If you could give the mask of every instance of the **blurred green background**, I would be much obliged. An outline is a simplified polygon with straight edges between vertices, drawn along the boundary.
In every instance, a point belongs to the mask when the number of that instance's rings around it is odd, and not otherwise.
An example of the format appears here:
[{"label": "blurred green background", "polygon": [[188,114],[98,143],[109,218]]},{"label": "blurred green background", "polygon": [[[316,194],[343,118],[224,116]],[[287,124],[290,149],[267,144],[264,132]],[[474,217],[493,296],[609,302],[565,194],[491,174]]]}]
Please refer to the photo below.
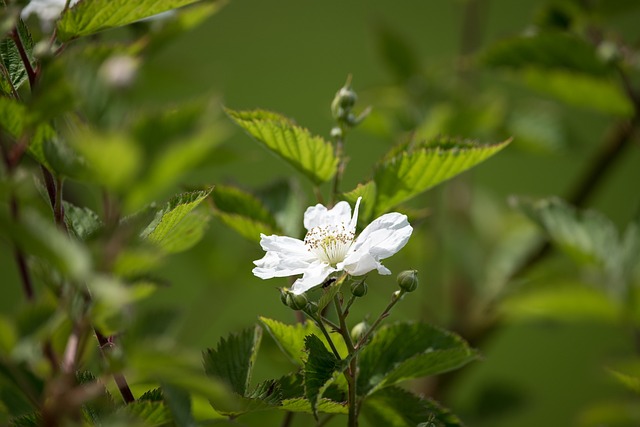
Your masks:
[{"label": "blurred green background", "polygon": [[[492,96],[512,102],[533,102],[559,121],[559,149],[534,150],[505,129],[490,135],[502,139],[514,136],[514,144],[478,168],[416,200],[411,207],[430,209],[431,214],[418,224],[411,242],[399,255],[385,262],[394,273],[411,267],[420,270],[421,288],[394,311],[392,319],[424,319],[447,326],[450,297],[444,290],[447,282],[463,273],[457,270],[467,254],[481,264],[473,245],[495,229],[490,212],[508,213],[507,197],[513,194],[537,196],[563,195],[571,190],[611,128],[612,118],[585,109],[571,108],[531,92],[496,71],[477,73],[470,77],[461,72],[460,54],[483,49],[494,41],[529,30],[546,2],[529,0],[479,0],[470,19],[470,2],[458,0],[355,1],[233,0],[204,24],[153,55],[143,66],[128,101],[143,108],[161,104],[175,104],[195,98],[215,97],[219,103],[234,109],[266,108],[290,116],[317,134],[328,136],[332,123],[329,102],[350,73],[362,107],[371,104],[376,112],[369,126],[356,129],[348,138],[346,151],[350,159],[343,189],[350,189],[370,174],[371,166],[390,146],[408,134],[382,131],[403,100],[414,89],[428,99],[453,85],[461,99],[472,103],[481,96],[491,105]],[[570,426],[590,404],[605,398],[615,399],[620,390],[607,376],[603,367],[632,350],[631,331],[595,323],[507,322],[479,346],[484,358],[464,369],[443,397],[443,402],[471,426]],[[263,254],[258,244],[244,239],[214,219],[205,238],[193,250],[169,258],[157,275],[171,282],[140,307],[139,315],[163,308],[180,311],[179,322],[172,327],[172,334],[185,346],[197,349],[214,346],[219,337],[253,324],[260,315],[293,322],[292,313],[280,303],[276,287],[286,285],[285,280],[262,281],[251,274],[252,262]],[[278,179],[288,180],[297,173],[261,148],[228,121],[231,135],[205,164],[191,175],[184,185],[230,183],[255,189]],[[637,144],[626,151],[611,173],[605,177],[588,203],[623,225],[629,220],[638,205],[637,184],[640,180],[640,155]],[[381,31],[393,33],[411,48],[430,85],[399,84],[380,47]],[[472,202],[487,200],[486,229],[481,222],[461,239],[457,221],[442,213],[457,185],[470,189]],[[2,313],[12,313],[23,303],[12,258],[7,244],[1,241]],[[392,278],[372,278],[368,296],[354,310],[353,319],[381,312],[396,284]],[[289,368],[269,338],[265,337],[255,380],[284,374]],[[611,14],[608,24],[619,36],[637,43],[640,33],[640,7],[632,13]],[[456,135],[484,140],[486,136],[460,127]],[[315,203],[304,181],[300,182],[310,204]],[[565,260],[558,256],[551,260],[549,269]],[[428,117],[429,106],[415,115]],[[270,423],[278,425],[280,413]]]}]

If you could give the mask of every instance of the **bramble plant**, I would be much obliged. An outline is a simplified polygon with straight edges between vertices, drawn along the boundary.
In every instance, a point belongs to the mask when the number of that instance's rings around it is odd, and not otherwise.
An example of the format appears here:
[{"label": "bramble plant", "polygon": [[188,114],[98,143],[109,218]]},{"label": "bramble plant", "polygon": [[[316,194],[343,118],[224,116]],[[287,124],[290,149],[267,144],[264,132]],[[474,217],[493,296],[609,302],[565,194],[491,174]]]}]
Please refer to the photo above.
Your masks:
[{"label": "bramble plant", "polygon": [[[191,31],[221,8],[223,2],[190,0],[50,0],[2,1],[0,56],[0,242],[17,274],[1,286],[21,288],[24,301],[11,316],[0,315],[0,425],[22,426],[111,425],[128,426],[265,425],[254,413],[275,413],[286,427],[298,417],[307,425],[462,427],[462,420],[439,402],[442,389],[427,395],[412,382],[452,373],[479,358],[476,339],[503,320],[492,310],[500,303],[500,315],[519,316],[532,307],[551,317],[575,313],[566,309],[567,300],[586,302],[574,312],[612,318],[638,335],[638,262],[640,227],[635,219],[621,236],[611,221],[599,213],[577,210],[556,197],[537,201],[514,197],[512,205],[537,223],[551,242],[589,269],[599,286],[505,295],[504,287],[530,245],[518,240],[498,278],[464,302],[449,330],[421,320],[387,320],[426,286],[418,281],[432,273],[409,264],[393,270],[425,222],[425,211],[413,208],[408,202],[503,151],[513,141],[492,131],[502,126],[492,114],[483,117],[482,97],[454,109],[441,104],[425,123],[411,123],[411,134],[388,118],[396,142],[353,187],[345,185],[351,136],[389,111],[361,106],[350,75],[328,106],[333,122],[327,138],[315,134],[289,117],[269,110],[235,110],[209,98],[168,105],[137,105],[130,98],[146,61],[178,35]],[[179,345],[169,329],[172,314],[137,311],[138,306],[167,285],[160,268],[169,258],[188,251],[205,238],[212,217],[265,253],[254,262],[251,286],[276,286],[264,307],[286,305],[286,321],[261,316],[256,325],[230,333],[200,353]],[[549,90],[562,99],[584,102],[584,93],[563,90],[569,68],[590,65],[584,85],[606,74],[591,107],[633,117],[623,136],[630,138],[638,121],[638,98],[622,69],[626,92],[611,84],[608,66],[578,39],[552,33],[498,43],[481,58],[485,67],[524,69],[531,84],[540,87],[549,64],[532,52],[537,42],[553,54],[560,47],[576,55],[566,60]],[[225,163],[224,140],[237,127],[295,173],[304,186],[278,181],[258,189],[200,180],[194,169]],[[287,372],[255,374],[259,352],[264,333],[276,345]],[[406,90],[416,68],[403,44],[383,32]],[[472,132],[501,142],[487,144],[447,134],[456,127],[455,110],[469,113]],[[628,388],[637,389],[635,371],[624,364],[607,369]],[[417,84],[404,94],[412,111],[419,110],[422,95]],[[384,309],[374,313],[371,301],[389,292]],[[237,261],[237,268],[250,271],[253,254]],[[506,130],[527,129],[526,117]]]}]

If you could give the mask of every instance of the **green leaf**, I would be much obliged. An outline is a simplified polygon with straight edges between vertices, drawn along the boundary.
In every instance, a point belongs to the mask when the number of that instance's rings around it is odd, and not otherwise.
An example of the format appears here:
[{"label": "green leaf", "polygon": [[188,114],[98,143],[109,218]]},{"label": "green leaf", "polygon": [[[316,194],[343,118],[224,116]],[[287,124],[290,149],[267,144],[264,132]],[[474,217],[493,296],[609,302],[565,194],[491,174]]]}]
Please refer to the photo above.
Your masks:
[{"label": "green leaf", "polygon": [[592,403],[582,413],[577,421],[576,426],[581,427],[600,427],[604,426],[617,427],[628,427],[640,425],[640,409],[637,403],[637,396],[633,399],[621,399],[619,396],[617,399]]},{"label": "green leaf", "polygon": [[268,235],[275,234],[282,234],[273,216],[260,200],[251,194],[234,187],[217,185],[212,192],[212,196],[215,206],[215,213],[226,225],[234,229],[244,237],[253,241],[259,241],[261,232]]},{"label": "green leaf", "polygon": [[44,160],[43,164],[47,165],[54,174],[60,177],[66,177],[78,179],[86,179],[88,174],[94,171],[87,171],[87,166],[85,160],[70,146],[56,137],[53,133],[51,138],[36,144],[31,152],[37,160]]},{"label": "green leaf", "polygon": [[375,31],[377,47],[386,64],[398,81],[402,83],[406,83],[413,77],[421,73],[421,66],[418,57],[406,40],[389,27],[385,26],[379,26]]},{"label": "green leaf", "polygon": [[19,102],[4,96],[0,96],[0,128],[15,139],[19,138],[22,134],[24,128],[26,115],[27,115],[27,108]]},{"label": "green leaf", "polygon": [[103,223],[97,214],[87,207],[79,207],[63,200],[63,204],[65,216],[65,222],[70,232],[74,234],[79,240],[86,240],[91,237],[103,227]]},{"label": "green leaf", "polygon": [[581,39],[567,33],[553,32],[551,33],[542,33],[532,36],[510,38],[494,44],[482,55],[481,60],[486,66],[505,68],[517,70],[534,67],[540,69],[559,69],[596,76],[605,76],[611,74],[613,69],[598,57],[594,46]]},{"label": "green leaf", "polygon": [[313,136],[307,129],[297,126],[289,119],[279,114],[263,110],[245,111],[235,111],[227,109],[227,114],[240,126],[259,142],[263,143],[265,147],[288,162],[316,184],[320,184],[330,179],[335,174],[338,161],[334,155],[332,145],[319,136]]},{"label": "green leaf", "polygon": [[202,238],[208,226],[210,217],[208,213],[195,211],[197,212],[191,212],[187,215],[179,222],[163,237],[161,245],[162,249],[168,253],[176,253],[186,251],[198,243]]},{"label": "green leaf", "polygon": [[544,230],[556,245],[579,263],[594,264],[602,266],[614,265],[619,261],[621,250],[617,228],[608,218],[594,210],[586,210],[580,211],[558,198],[542,199],[535,201],[519,198],[511,198],[511,204],[526,215]]},{"label": "green leaf", "polygon": [[[27,72],[16,45],[14,41],[11,37],[5,37],[0,42],[0,60],[2,64],[3,72],[2,70],[3,77],[6,77],[4,70],[8,73],[9,80],[14,89],[18,89],[28,78]],[[21,19],[18,18],[16,26],[21,41],[32,68],[35,68],[35,60],[33,57],[33,51],[34,43],[28,28]],[[5,93],[11,93],[10,87],[3,80],[2,85]]]},{"label": "green leaf", "polygon": [[318,312],[320,312],[326,307],[333,302],[334,298],[340,290],[347,276],[343,276],[342,278],[327,287],[322,287],[322,293],[321,297],[317,301],[318,308]]},{"label": "green leaf", "polygon": [[379,389],[407,380],[444,373],[460,367],[477,358],[477,353],[463,340],[454,334],[424,323],[397,323],[383,327],[378,330],[371,341],[362,351],[359,356],[360,368],[357,391],[362,395],[369,394]]},{"label": "green leaf", "polygon": [[341,365],[334,355],[327,349],[322,341],[316,335],[308,335],[305,339],[305,349],[308,353],[308,359],[304,366],[304,381],[305,395],[310,404],[313,415],[317,418],[317,404],[323,390],[327,384],[333,377],[335,372],[339,370]]},{"label": "green leaf", "polygon": [[491,145],[483,145],[470,141],[458,141],[444,138],[428,144],[422,144],[408,149],[397,149],[378,166],[374,174],[374,180],[377,190],[376,214],[382,214],[401,203],[440,183],[457,175],[484,161],[504,148],[510,143],[510,139],[503,142]]},{"label": "green leaf", "polygon": [[191,411],[191,399],[188,393],[180,388],[167,384],[162,385],[164,399],[173,417],[173,420],[177,427],[196,427],[197,425]]},{"label": "green leaf", "polygon": [[299,235],[302,229],[302,220],[303,214],[307,206],[304,201],[304,195],[297,180],[293,179],[285,180],[281,180],[267,186],[257,191],[256,194],[261,201],[272,215],[279,230],[282,230],[283,234],[289,236],[295,236]]},{"label": "green leaf", "polygon": [[541,70],[533,68],[522,71],[522,77],[525,83],[533,89],[551,96],[569,105],[595,110],[607,114],[629,117],[633,114],[634,109],[632,101],[628,98],[620,84],[611,78],[598,77],[562,70]]},{"label": "green leaf", "polygon": [[262,330],[258,325],[255,328],[246,329],[238,334],[231,334],[226,340],[222,338],[215,349],[210,348],[203,352],[203,360],[206,374],[220,379],[229,385],[233,391],[242,396],[246,396],[250,381],[252,371],[256,358],[262,335]]},{"label": "green leaf", "polygon": [[164,402],[144,400],[141,399],[128,404],[122,409],[127,413],[133,416],[144,423],[145,426],[151,427],[162,426],[173,421],[173,417],[169,408]]},{"label": "green leaf", "polygon": [[348,202],[352,206],[354,206],[358,198],[362,197],[361,203],[359,209],[359,215],[358,222],[364,224],[368,224],[373,216],[376,205],[377,194],[376,183],[373,181],[369,181],[363,184],[358,184],[355,189],[343,194],[342,198]]},{"label": "green leaf", "polygon": [[140,0],[133,2],[126,0],[93,0],[91,1],[81,1],[63,13],[57,24],[58,38],[64,42],[74,38],[90,35],[108,29],[126,25],[145,18],[173,9],[197,2],[199,0]]},{"label": "green leaf", "polygon": [[18,223],[12,220],[4,211],[0,209],[0,229],[4,230],[4,234],[9,236],[25,253],[40,257],[66,276],[76,279],[85,280],[91,268],[91,257],[84,247],[70,238],[52,224],[51,220],[46,220],[33,211],[26,211],[21,213],[21,221]]},{"label": "green leaf", "polygon": [[[259,317],[260,322],[275,341],[284,354],[294,363],[302,366],[306,363],[307,355],[304,350],[305,348],[305,337],[312,334],[316,336],[326,345],[328,345],[319,328],[309,321],[290,325],[274,320],[263,317]],[[345,358],[348,353],[346,347],[341,339],[333,339],[340,356]]]},{"label": "green leaf", "polygon": [[[348,414],[348,407],[345,402],[337,402],[324,398],[320,398],[316,404],[316,410],[318,413],[341,414]],[[292,399],[287,399],[283,400],[280,409],[292,412],[313,413],[310,402],[306,399],[302,398],[294,398]]]},{"label": "green leaf", "polygon": [[432,400],[422,398],[413,394],[406,390],[396,387],[390,387],[378,391],[365,399],[362,409],[362,413],[373,427],[463,427],[462,422],[455,416]]},{"label": "green leaf", "polygon": [[517,319],[543,318],[564,321],[578,321],[595,320],[600,322],[617,323],[623,318],[623,307],[617,304],[605,293],[588,285],[579,283],[571,284],[559,283],[543,287],[521,292],[514,296],[505,300],[502,306],[502,310],[511,317]]},{"label": "green leaf", "polygon": [[[201,237],[204,230],[203,217],[197,217],[189,219],[185,225],[180,223],[203,201],[210,195],[211,189],[206,190],[189,192],[180,194],[171,199],[165,207],[157,213],[155,218],[143,232],[140,236],[157,245],[162,249],[168,251],[175,251],[187,248],[191,246]],[[182,235],[177,233],[186,231],[190,229],[189,233]]]}]

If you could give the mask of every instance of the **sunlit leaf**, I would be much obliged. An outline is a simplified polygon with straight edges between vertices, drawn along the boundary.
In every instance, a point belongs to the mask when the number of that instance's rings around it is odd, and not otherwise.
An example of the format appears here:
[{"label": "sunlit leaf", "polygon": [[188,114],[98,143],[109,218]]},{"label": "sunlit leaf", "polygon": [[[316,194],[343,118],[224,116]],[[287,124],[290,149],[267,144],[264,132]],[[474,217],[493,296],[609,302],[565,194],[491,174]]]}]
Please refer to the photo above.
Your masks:
[{"label": "sunlit leaf", "polygon": [[364,224],[368,224],[372,218],[376,205],[377,193],[375,181],[369,181],[364,184],[359,184],[355,189],[343,194],[342,198],[348,202],[352,206],[354,206],[358,198],[362,197],[361,203],[359,209],[359,215],[358,222]]},{"label": "sunlit leaf", "polygon": [[[348,407],[345,402],[337,402],[324,398],[320,398],[316,405],[316,411],[319,413],[342,414],[348,414]],[[294,398],[292,399],[287,399],[283,400],[280,409],[293,412],[313,413],[310,402],[306,399],[302,398]]]},{"label": "sunlit leaf", "polygon": [[362,413],[373,427],[413,427],[417,426],[428,427],[463,427],[462,422],[455,416],[432,400],[422,398],[413,394],[406,390],[396,387],[390,387],[378,391],[365,399],[362,409]]},{"label": "sunlit leaf", "polygon": [[[195,217],[188,220],[187,224],[180,224],[197,206],[209,196],[211,189],[208,190],[196,191],[180,194],[171,199],[164,208],[157,213],[155,218],[152,222],[143,232],[141,236],[165,250],[170,251],[175,251],[189,247],[202,236],[203,228],[202,222],[205,221],[203,217]],[[177,234],[176,231],[184,230],[190,229],[189,233],[182,235]]]},{"label": "sunlit leaf", "polygon": [[271,151],[288,162],[315,183],[319,184],[328,180],[334,175],[337,165],[337,159],[335,158],[332,145],[320,137],[312,135],[308,130],[296,125],[289,119],[279,114],[263,110],[247,111],[235,111],[227,109],[227,113],[237,124],[243,128],[253,137]]},{"label": "sunlit leaf", "polygon": [[[291,325],[260,316],[259,320],[278,345],[283,352],[292,362],[302,366],[307,361],[307,353],[305,353],[305,337],[312,334],[316,335],[326,345],[328,345],[320,330],[314,324],[309,321],[304,323],[298,323]],[[335,339],[333,340],[341,357],[345,357],[347,353],[346,347],[337,334]]]},{"label": "sunlit leaf", "polygon": [[251,194],[234,187],[217,185],[212,192],[212,196],[215,206],[215,214],[227,225],[235,230],[246,238],[255,241],[259,241],[261,232],[267,235],[276,234],[282,234],[277,225],[274,217],[261,201]]},{"label": "sunlit leaf", "polygon": [[126,0],[95,0],[91,1],[82,1],[65,11],[57,23],[58,37],[63,41],[92,34],[108,29],[126,25],[145,18],[173,9],[197,2],[199,0],[141,0],[134,2]]},{"label": "sunlit leaf", "polygon": [[477,353],[463,340],[454,334],[424,323],[396,323],[384,327],[378,330],[371,341],[362,351],[359,356],[360,372],[357,389],[360,394],[367,394],[384,387],[387,387],[406,380],[439,374],[458,368],[477,358]]},{"label": "sunlit leaf", "polygon": [[238,334],[231,334],[226,338],[222,338],[215,349],[211,348],[203,352],[203,358],[205,370],[207,374],[223,381],[229,385],[233,391],[242,396],[246,395],[250,382],[253,366],[255,362],[262,335],[262,329],[256,325],[256,327],[247,329]]},{"label": "sunlit leaf", "polygon": [[377,191],[376,214],[382,214],[403,202],[438,184],[459,174],[484,161],[506,147],[511,140],[491,145],[483,145],[469,141],[458,141],[447,139],[441,139],[428,144],[422,144],[407,150],[397,150],[378,166],[374,175]]}]

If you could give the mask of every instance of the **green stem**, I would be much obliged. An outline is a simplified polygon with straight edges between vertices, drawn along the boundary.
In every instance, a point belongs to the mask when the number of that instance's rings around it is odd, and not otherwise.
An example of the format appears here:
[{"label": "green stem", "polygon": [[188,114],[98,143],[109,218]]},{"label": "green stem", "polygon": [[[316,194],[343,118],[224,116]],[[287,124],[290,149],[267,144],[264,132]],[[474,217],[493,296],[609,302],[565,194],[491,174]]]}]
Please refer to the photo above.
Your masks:
[{"label": "green stem", "polygon": [[310,315],[309,313],[309,315],[316,323],[327,340],[335,356],[338,360],[341,360],[341,357],[334,344],[330,335],[326,329],[320,317],[319,317],[315,315]]},{"label": "green stem", "polygon": [[[338,160],[338,164],[335,176],[334,176],[332,196],[331,199],[331,204],[335,205],[337,198],[339,193],[340,183],[342,179],[345,167],[345,163],[343,158],[344,146],[344,140],[342,136],[335,138],[335,156]],[[342,129],[342,130],[344,134],[344,129]]]},{"label": "green stem", "polygon": [[401,299],[405,292],[406,291],[400,290],[398,294],[393,296],[391,301],[369,329],[367,331],[363,337],[356,343],[355,348],[356,350],[360,348],[368,340],[371,335],[384,319],[388,316],[390,311],[397,302]]},{"label": "green stem", "polygon": [[349,366],[349,372],[344,374],[348,384],[348,404],[349,408],[348,419],[348,427],[356,427],[358,424],[358,406],[356,401],[357,397],[356,389],[357,377],[357,357],[355,354],[355,349],[346,322],[345,309],[344,313],[338,296],[339,295],[334,295],[334,302],[340,325],[340,332],[347,347],[350,356],[352,356]]}]

